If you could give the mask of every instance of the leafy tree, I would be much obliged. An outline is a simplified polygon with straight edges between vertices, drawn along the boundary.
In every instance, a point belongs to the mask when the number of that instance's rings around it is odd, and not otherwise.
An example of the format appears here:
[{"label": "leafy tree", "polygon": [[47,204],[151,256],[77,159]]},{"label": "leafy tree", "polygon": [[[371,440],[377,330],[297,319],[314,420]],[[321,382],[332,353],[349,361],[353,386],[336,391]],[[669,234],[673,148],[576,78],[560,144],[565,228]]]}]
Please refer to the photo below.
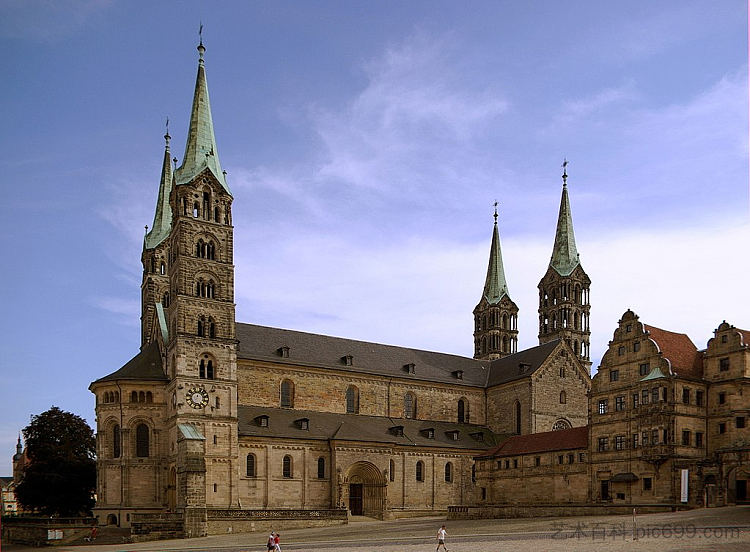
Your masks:
[{"label": "leafy tree", "polygon": [[96,486],[95,439],[93,431],[83,418],[54,406],[41,414],[32,416],[30,424],[23,430],[26,446],[27,464],[24,469],[22,479],[16,489],[16,497],[25,509],[47,515],[74,516],[90,513],[94,503],[94,495]]}]

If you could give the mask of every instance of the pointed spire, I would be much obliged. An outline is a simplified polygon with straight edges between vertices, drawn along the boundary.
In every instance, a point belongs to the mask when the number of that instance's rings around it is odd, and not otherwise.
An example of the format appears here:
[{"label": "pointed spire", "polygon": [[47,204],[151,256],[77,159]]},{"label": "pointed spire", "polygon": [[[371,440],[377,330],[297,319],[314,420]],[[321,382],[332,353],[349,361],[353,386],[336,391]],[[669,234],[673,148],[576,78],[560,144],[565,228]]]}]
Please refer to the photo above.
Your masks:
[{"label": "pointed spire", "polygon": [[564,171],[562,176],[563,180],[563,186],[555,239],[550,264],[561,276],[569,276],[580,263],[576,245],[573,227],[571,210],[569,200],[567,186],[567,167],[568,163],[566,159],[563,164]]},{"label": "pointed spire", "polygon": [[202,42],[202,31],[201,38],[198,48],[199,56],[198,68],[190,121],[189,132],[182,164],[176,171],[175,176],[178,186],[189,182],[205,169],[209,169],[227,193],[231,194],[219,161],[214,132],[203,56],[206,50]]},{"label": "pointed spire", "polygon": [[483,295],[491,305],[499,303],[503,296],[509,295],[503,266],[500,242],[497,219],[497,207],[498,203],[496,200],[493,207],[495,207],[494,218],[495,219],[486,279],[483,292]]},{"label": "pointed spire", "polygon": [[169,121],[167,118],[167,130],[164,136],[165,142],[165,149],[156,209],[151,231],[146,233],[144,240],[144,249],[151,249],[160,244],[169,234],[171,230],[172,215],[172,211],[170,203],[170,197],[174,179],[170,156],[170,136],[168,130]]}]

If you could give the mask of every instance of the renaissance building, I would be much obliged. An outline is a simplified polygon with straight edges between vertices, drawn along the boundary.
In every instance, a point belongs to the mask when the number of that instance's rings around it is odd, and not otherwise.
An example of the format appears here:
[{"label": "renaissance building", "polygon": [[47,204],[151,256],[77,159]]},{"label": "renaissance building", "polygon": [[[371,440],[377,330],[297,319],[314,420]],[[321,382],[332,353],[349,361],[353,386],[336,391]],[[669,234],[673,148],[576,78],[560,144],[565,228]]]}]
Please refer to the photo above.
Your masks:
[{"label": "renaissance building", "polygon": [[228,531],[227,519],[254,519],[253,514],[301,520],[321,519],[333,512],[384,518],[447,512],[448,505],[472,505],[488,499],[488,486],[478,484],[473,461],[513,436],[584,427],[588,423],[589,361],[589,278],[583,270],[576,247],[565,173],[553,251],[548,269],[539,284],[539,346],[518,352],[517,307],[510,297],[502,257],[496,212],[486,278],[474,315],[474,358],[236,322],[235,318],[232,193],[220,163],[211,114],[204,58],[205,48],[201,42],[189,129],[181,165],[173,169],[170,137],[167,133],[153,225],[144,239],[141,261],[143,270],[140,351],[123,366],[89,385],[96,398],[98,469],[96,514],[101,522],[125,526],[167,514],[178,520],[186,536]]}]

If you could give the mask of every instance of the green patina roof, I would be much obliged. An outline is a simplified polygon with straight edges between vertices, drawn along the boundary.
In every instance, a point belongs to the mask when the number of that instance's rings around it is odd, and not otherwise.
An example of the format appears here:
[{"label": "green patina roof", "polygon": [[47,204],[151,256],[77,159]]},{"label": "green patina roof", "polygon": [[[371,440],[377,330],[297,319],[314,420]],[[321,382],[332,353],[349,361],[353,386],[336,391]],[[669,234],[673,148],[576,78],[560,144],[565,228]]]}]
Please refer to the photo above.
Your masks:
[{"label": "green patina roof", "polygon": [[170,157],[169,136],[168,132],[165,136],[166,143],[158,196],[154,220],[151,229],[146,235],[144,241],[144,249],[150,249],[155,248],[167,238],[171,230],[172,216],[172,212],[169,200],[173,182],[173,174]]},{"label": "green patina roof", "polygon": [[666,377],[662,372],[659,366],[655,366],[648,375],[644,376],[640,381],[646,381],[665,378]]},{"label": "green patina roof", "polygon": [[175,179],[177,185],[186,184],[208,168],[227,193],[231,194],[229,189],[219,161],[212,120],[207,82],[205,72],[203,56],[205,49],[202,43],[198,47],[200,56],[189,129],[185,152],[182,164],[176,171]]},{"label": "green patina roof", "polygon": [[569,276],[580,263],[575,241],[570,204],[566,184],[564,184],[562,194],[555,238],[550,264],[561,276]]},{"label": "green patina roof", "polygon": [[156,311],[164,345],[166,346],[168,343],[168,327],[166,319],[166,314],[163,307],[162,303],[158,302],[159,303],[155,303]]},{"label": "green patina roof", "polygon": [[205,440],[205,438],[197,427],[191,424],[178,423],[178,428],[183,438],[190,440]]},{"label": "green patina roof", "polygon": [[483,295],[491,305],[499,303],[503,296],[509,295],[507,284],[505,277],[501,251],[497,220],[495,220],[491,245],[487,274],[483,292]]}]

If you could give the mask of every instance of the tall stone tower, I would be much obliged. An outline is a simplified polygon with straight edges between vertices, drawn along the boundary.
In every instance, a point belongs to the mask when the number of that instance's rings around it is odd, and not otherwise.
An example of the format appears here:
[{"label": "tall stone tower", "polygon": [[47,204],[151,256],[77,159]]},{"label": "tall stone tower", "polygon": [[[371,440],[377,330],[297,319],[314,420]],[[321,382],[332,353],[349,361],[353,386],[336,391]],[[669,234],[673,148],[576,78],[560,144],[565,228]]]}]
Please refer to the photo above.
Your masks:
[{"label": "tall stone tower", "polygon": [[579,254],[576,247],[571,211],[567,187],[567,160],[563,165],[563,186],[556,232],[552,255],[547,271],[539,283],[539,343],[543,344],[556,339],[564,339],[579,358],[584,366],[590,371],[589,326],[589,316],[590,308],[589,295],[590,279],[581,266]]},{"label": "tall stone tower", "polygon": [[[190,509],[196,507],[236,507],[238,503],[237,382],[235,324],[232,206],[233,199],[220,164],[214,134],[203,56],[205,51],[202,41],[198,47],[199,61],[187,142],[181,166],[172,173],[169,168],[169,151],[167,146],[154,225],[146,240],[144,251],[144,274],[148,271],[150,283],[144,289],[144,301],[156,297],[154,325],[159,327],[166,351],[167,396],[169,402],[167,413],[170,507],[187,512],[187,522],[193,535],[202,534],[201,514]],[[205,501],[190,503],[197,496],[205,496]],[[146,324],[144,334],[156,332]]]},{"label": "tall stone tower", "polygon": [[497,219],[497,203],[495,203],[494,224],[486,279],[481,299],[473,311],[475,324],[474,329],[474,358],[478,359],[491,360],[503,357],[517,352],[517,321],[518,307],[510,298],[504,272]]}]

